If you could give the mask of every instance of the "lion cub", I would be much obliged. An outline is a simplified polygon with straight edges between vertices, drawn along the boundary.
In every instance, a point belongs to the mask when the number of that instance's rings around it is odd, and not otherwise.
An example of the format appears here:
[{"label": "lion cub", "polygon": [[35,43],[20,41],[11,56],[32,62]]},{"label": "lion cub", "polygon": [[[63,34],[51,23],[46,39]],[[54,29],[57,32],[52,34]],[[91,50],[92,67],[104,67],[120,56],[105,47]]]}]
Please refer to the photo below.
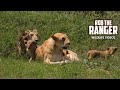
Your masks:
[{"label": "lion cub", "polygon": [[70,50],[64,49],[63,52],[63,56],[64,56],[66,61],[79,61],[79,59],[76,53]]},{"label": "lion cub", "polygon": [[87,53],[88,59],[91,59],[97,57],[104,57],[106,60],[106,58],[114,53],[115,53],[115,52],[117,49],[117,47],[116,47],[110,46],[112,47],[109,47],[104,51],[93,50],[89,50]]},{"label": "lion cub", "polygon": [[26,53],[29,58],[29,64],[33,58],[34,60],[35,58],[35,51],[37,47],[37,42],[33,40],[30,40],[26,41],[26,45],[25,43],[26,49]]}]

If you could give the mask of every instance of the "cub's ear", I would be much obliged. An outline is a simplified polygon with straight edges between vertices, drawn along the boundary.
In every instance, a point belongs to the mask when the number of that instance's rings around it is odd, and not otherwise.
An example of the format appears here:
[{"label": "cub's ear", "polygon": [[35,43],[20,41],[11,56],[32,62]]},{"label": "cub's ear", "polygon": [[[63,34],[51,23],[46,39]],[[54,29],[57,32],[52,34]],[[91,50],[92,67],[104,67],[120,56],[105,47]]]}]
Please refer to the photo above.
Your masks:
[{"label": "cub's ear", "polygon": [[31,32],[31,30],[27,29],[29,30],[24,31],[27,32]]},{"label": "cub's ear", "polygon": [[108,46],[107,50],[111,49],[109,48]]},{"label": "cub's ear", "polygon": [[22,35],[23,36],[25,36],[32,31],[29,30],[27,30],[23,32]]},{"label": "cub's ear", "polygon": [[52,34],[51,38],[56,41],[59,39],[53,35]]},{"label": "cub's ear", "polygon": [[26,31],[22,33],[22,36],[26,36],[27,35]]},{"label": "cub's ear", "polygon": [[37,32],[38,33],[36,29],[34,29],[33,31],[37,36]]}]

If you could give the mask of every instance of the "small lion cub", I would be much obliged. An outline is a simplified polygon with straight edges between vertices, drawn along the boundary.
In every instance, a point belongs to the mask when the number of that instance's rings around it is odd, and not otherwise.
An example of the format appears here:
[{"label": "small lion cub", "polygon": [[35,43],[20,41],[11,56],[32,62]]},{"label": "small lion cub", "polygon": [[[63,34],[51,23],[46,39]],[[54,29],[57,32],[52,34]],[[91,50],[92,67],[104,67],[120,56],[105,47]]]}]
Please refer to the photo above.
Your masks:
[{"label": "small lion cub", "polygon": [[109,56],[116,52],[117,48],[117,47],[110,46],[112,47],[108,47],[105,51],[91,50],[88,51],[87,54],[89,60],[96,57],[104,57],[105,59]]},{"label": "small lion cub", "polygon": [[68,50],[64,49],[63,52],[63,56],[64,56],[66,60],[71,61],[79,61],[79,59],[76,53],[70,50]]}]

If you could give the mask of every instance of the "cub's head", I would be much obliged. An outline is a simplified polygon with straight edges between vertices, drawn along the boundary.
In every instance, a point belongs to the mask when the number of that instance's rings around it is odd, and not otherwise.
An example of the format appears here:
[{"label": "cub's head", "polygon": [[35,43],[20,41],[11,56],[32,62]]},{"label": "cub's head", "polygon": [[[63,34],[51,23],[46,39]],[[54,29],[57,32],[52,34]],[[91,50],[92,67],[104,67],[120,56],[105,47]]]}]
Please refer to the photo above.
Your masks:
[{"label": "cub's head", "polygon": [[117,48],[117,47],[110,46],[112,47],[108,47],[107,50],[108,51],[110,55],[116,52]]},{"label": "cub's head", "polygon": [[33,29],[35,30],[29,32],[29,38],[32,40],[37,42],[39,40],[38,37],[37,30]]},{"label": "cub's head", "polygon": [[20,36],[20,41],[23,40],[32,40],[37,42],[39,39],[38,40],[37,30],[32,30],[34,31],[28,30],[27,30],[23,32],[21,38]]},{"label": "cub's head", "polygon": [[51,37],[55,42],[55,46],[59,47],[60,48],[67,49],[69,47],[70,43],[70,41],[67,35],[63,33],[57,33],[51,36]]},{"label": "cub's head", "polygon": [[26,48],[26,50],[27,52],[29,48],[30,49],[32,50],[37,48],[37,45],[36,41],[31,40],[25,41],[27,40],[24,40]]}]

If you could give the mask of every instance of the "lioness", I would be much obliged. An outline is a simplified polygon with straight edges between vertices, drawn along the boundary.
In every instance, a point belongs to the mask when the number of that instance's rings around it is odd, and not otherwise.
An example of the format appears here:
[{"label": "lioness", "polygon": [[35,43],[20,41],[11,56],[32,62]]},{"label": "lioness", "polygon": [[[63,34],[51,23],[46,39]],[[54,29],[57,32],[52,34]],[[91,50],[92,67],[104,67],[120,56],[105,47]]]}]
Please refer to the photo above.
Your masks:
[{"label": "lioness", "polygon": [[63,50],[64,48],[68,48],[70,44],[70,41],[67,35],[63,33],[57,33],[53,35],[40,46],[36,49],[35,53],[36,55],[36,59],[40,59],[44,60],[45,63],[50,64],[56,64],[61,63],[63,63],[61,62],[65,60],[63,56]]},{"label": "lioness", "polygon": [[116,47],[110,46],[112,47],[108,47],[105,51],[91,50],[87,52],[88,59],[91,59],[97,57],[102,57],[106,58],[114,53],[117,49],[117,47]]}]

